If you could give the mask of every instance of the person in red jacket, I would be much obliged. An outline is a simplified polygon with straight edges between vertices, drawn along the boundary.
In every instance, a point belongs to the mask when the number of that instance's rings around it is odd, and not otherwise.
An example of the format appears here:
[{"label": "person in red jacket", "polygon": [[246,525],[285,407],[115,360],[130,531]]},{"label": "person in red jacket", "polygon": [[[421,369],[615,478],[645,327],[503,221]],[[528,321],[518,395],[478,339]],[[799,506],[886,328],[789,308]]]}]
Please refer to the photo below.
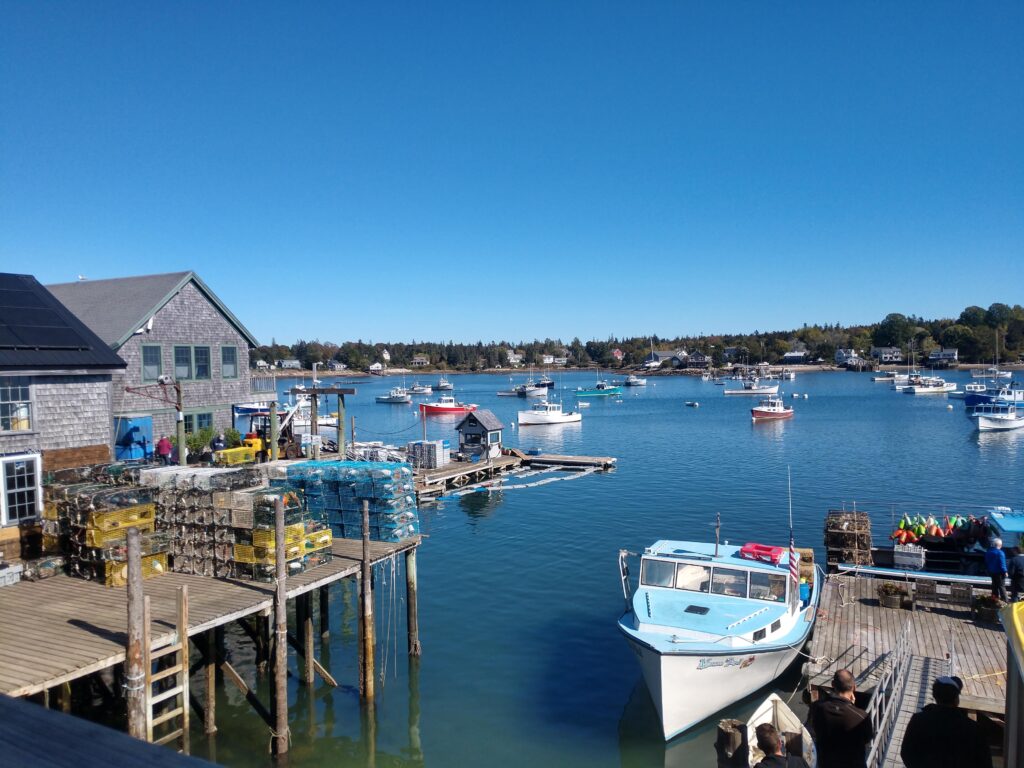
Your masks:
[{"label": "person in red jacket", "polygon": [[156,446],[156,454],[159,460],[165,465],[169,465],[173,447],[171,442],[166,435],[162,435]]}]

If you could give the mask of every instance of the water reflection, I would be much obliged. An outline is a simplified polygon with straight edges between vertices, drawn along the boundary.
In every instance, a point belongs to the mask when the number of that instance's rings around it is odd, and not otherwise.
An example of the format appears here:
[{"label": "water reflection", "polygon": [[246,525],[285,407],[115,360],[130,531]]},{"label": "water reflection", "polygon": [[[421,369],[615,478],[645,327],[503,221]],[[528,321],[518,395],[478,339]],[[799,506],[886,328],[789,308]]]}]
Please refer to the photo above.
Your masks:
[{"label": "water reflection", "polygon": [[982,454],[989,458],[996,458],[1005,454],[1009,456],[1016,456],[1019,448],[1024,445],[1024,429],[1007,431],[976,431],[976,439]]},{"label": "water reflection", "polygon": [[561,453],[566,451],[568,446],[578,445],[583,425],[581,421],[571,423],[543,425],[530,425],[519,428],[519,445],[529,448],[536,448],[546,453]]},{"label": "water reflection", "polygon": [[501,490],[481,489],[459,497],[458,503],[460,508],[466,513],[467,517],[474,519],[487,518],[500,505],[502,498]]}]

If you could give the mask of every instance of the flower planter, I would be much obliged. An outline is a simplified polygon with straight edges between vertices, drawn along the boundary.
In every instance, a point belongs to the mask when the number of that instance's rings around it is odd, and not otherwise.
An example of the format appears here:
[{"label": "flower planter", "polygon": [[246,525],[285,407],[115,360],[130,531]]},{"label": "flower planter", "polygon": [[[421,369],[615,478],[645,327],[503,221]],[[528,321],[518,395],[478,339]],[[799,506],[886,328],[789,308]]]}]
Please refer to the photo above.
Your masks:
[{"label": "flower planter", "polygon": [[999,622],[999,609],[991,606],[978,606],[975,610],[975,614],[977,621],[985,623],[995,624]]},{"label": "flower planter", "polygon": [[898,593],[894,594],[882,594],[879,596],[879,600],[882,607],[898,609],[902,608],[903,595]]}]

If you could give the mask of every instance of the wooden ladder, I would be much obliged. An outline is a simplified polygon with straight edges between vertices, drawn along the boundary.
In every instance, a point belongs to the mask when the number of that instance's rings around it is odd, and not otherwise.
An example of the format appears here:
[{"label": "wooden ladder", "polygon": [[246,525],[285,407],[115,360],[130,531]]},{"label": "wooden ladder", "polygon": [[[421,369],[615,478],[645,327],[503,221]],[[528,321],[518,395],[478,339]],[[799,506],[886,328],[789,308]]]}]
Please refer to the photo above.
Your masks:
[{"label": "wooden ladder", "polygon": [[144,603],[144,635],[143,639],[145,678],[144,688],[147,740],[161,745],[180,740],[179,751],[189,753],[189,650],[188,627],[188,594],[186,585],[178,589],[177,602],[177,616],[175,634],[170,644],[155,650],[151,647],[150,629],[151,621],[150,597],[146,595]]}]

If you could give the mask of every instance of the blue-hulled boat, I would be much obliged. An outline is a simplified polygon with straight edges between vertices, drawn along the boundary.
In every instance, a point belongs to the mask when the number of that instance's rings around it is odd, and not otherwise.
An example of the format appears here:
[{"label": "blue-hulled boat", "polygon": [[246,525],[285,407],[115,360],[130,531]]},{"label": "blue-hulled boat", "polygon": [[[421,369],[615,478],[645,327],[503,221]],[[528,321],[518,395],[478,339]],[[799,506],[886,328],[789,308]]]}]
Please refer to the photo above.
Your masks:
[{"label": "blue-hulled boat", "polygon": [[605,396],[618,395],[622,393],[622,386],[611,384],[605,381],[600,380],[592,387],[578,387],[575,392],[575,397],[600,397]]},{"label": "blue-hulled boat", "polygon": [[800,572],[799,553],[794,552],[792,567],[787,549],[749,543],[742,547],[701,542],[659,540],[641,555],[639,585],[631,593],[626,552],[620,552],[620,573],[628,608],[618,623],[638,659],[668,741],[727,706],[771,683],[792,663],[807,640],[813,626],[820,593],[818,569],[810,567],[810,582],[800,583],[796,577]]}]

